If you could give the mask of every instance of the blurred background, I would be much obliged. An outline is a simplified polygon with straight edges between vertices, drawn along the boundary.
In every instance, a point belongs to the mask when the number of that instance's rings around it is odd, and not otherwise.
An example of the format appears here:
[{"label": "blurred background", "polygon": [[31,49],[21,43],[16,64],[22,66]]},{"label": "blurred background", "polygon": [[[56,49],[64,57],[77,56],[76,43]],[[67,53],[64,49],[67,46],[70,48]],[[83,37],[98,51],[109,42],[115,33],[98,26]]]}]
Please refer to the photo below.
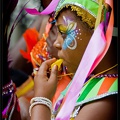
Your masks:
[{"label": "blurred background", "polygon": [[[19,23],[16,27],[12,34],[11,39],[10,48],[9,48],[10,50],[13,46],[14,48],[14,46],[24,32],[32,23],[36,18],[38,16],[34,16],[34,18],[32,15],[28,14],[27,15],[25,10],[23,10],[21,14],[21,16],[20,14],[18,21],[21,17],[22,18]],[[43,8],[40,0],[19,0],[17,5],[11,16],[10,24],[9,27],[9,31],[10,31],[11,28],[13,24],[15,19],[18,15],[25,4],[27,5],[24,7],[29,8],[35,8],[40,11],[44,9]],[[8,31],[8,35],[9,33]]]}]

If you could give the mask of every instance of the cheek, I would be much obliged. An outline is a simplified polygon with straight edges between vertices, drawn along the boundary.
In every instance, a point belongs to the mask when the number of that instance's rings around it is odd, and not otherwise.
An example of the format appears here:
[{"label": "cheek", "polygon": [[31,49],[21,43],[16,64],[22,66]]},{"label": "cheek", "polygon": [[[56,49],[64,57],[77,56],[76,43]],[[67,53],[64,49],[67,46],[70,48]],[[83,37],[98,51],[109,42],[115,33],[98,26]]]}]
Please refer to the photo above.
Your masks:
[{"label": "cheek", "polygon": [[70,33],[66,36],[66,37],[62,46],[63,49],[66,50],[68,48],[72,50],[74,50],[77,46],[77,44],[75,36],[76,36],[75,31],[74,31]]},{"label": "cheek", "polygon": [[71,66],[73,64],[74,65],[78,64],[78,61],[80,61],[80,51],[78,51],[78,49],[73,50],[67,49],[64,51],[63,51],[66,61],[68,61],[68,64],[69,62]]},{"label": "cheek", "polygon": [[[68,70],[68,72],[75,72],[76,71],[78,66],[80,62],[80,57],[78,51],[75,50],[75,51],[67,49],[66,52],[67,53],[63,55],[65,55],[65,60],[63,64],[66,66],[67,66]],[[69,51],[69,52],[68,53],[68,51]]]}]

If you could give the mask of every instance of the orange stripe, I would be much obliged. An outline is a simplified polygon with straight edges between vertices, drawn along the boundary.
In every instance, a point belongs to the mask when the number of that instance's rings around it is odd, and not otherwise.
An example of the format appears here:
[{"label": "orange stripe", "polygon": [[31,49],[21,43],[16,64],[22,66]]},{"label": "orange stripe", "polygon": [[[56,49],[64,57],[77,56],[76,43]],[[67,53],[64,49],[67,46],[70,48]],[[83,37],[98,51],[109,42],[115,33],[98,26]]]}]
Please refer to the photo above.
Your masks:
[{"label": "orange stripe", "polygon": [[62,78],[62,79],[58,81],[57,89],[52,99],[53,104],[53,106],[55,102],[58,98],[60,94],[67,86],[70,82],[71,80],[69,76],[65,76],[63,77]]},{"label": "orange stripe", "polygon": [[102,94],[107,91],[108,91],[111,86],[116,79],[117,78],[110,78],[106,77],[103,82],[98,92],[98,95]]}]

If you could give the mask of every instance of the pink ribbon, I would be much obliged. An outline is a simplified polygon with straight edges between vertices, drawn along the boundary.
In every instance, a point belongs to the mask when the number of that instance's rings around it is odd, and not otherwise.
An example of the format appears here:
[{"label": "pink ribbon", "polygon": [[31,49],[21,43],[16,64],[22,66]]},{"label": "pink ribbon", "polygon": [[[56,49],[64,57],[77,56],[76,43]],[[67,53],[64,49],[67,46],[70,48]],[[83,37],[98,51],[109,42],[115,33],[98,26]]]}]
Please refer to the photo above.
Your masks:
[{"label": "pink ribbon", "polygon": [[49,14],[53,12],[53,10],[54,12],[60,0],[52,0],[50,4],[48,5],[46,9],[41,12],[37,11],[39,10],[27,8],[24,10],[28,11],[26,12],[33,15],[40,15],[45,14],[43,15],[48,14]]},{"label": "pink ribbon", "polygon": [[65,102],[63,105],[63,106],[58,114],[56,118],[56,120],[69,120],[70,118],[70,114],[71,114],[74,107],[80,91],[83,86],[84,82],[87,77],[92,71],[90,73],[90,70],[93,64],[97,57],[101,54],[105,47],[106,43],[105,37],[103,31],[103,27],[104,29],[103,25],[105,24],[101,23],[97,28],[93,34],[89,43],[87,47],[80,63],[72,82],[68,92],[67,95]]}]

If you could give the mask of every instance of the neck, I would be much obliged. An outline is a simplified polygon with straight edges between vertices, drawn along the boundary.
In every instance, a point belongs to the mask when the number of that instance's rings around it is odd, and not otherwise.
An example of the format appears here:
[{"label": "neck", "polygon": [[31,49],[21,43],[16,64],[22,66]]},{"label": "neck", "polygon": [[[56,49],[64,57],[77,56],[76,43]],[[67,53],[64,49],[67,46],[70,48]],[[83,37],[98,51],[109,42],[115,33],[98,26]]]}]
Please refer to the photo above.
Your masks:
[{"label": "neck", "polygon": [[[116,41],[113,41],[113,43],[112,41],[109,49],[107,53],[104,57],[103,59],[95,69],[93,72],[93,74],[96,74],[109,68],[117,64],[117,50]],[[114,68],[104,73],[107,74],[113,74],[118,73],[117,67],[114,67]]]}]

